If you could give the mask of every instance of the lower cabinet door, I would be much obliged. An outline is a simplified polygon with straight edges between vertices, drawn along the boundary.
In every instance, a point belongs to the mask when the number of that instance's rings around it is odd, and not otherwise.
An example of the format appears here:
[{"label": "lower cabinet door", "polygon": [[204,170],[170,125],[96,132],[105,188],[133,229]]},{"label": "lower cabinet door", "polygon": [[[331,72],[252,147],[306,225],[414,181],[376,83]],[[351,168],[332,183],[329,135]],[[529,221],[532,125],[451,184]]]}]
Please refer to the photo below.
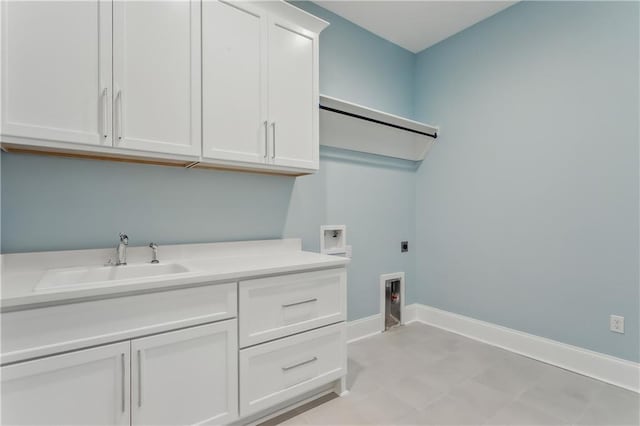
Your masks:
[{"label": "lower cabinet door", "polygon": [[129,397],[130,383],[130,342],[124,342],[14,364],[2,367],[1,424],[7,425],[128,425],[130,421]]},{"label": "lower cabinet door", "polygon": [[237,321],[234,319],[133,340],[131,344],[132,361],[132,425],[173,425],[218,424],[227,423],[237,418],[238,404],[237,379],[238,375],[237,360]]}]

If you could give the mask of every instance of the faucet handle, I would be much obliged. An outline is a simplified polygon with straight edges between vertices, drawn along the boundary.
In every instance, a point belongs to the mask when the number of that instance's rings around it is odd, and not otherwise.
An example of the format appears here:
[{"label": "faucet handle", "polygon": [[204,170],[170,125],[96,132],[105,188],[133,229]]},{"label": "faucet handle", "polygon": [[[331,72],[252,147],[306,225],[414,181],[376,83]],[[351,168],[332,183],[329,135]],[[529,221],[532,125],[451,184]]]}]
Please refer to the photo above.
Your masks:
[{"label": "faucet handle", "polygon": [[156,264],[159,263],[158,256],[158,246],[156,243],[152,242],[149,245],[149,246],[152,250],[152,258],[151,262],[152,264]]},{"label": "faucet handle", "polygon": [[120,239],[120,243],[121,242],[126,245],[128,245],[128,236],[124,233],[120,233],[119,235]]}]

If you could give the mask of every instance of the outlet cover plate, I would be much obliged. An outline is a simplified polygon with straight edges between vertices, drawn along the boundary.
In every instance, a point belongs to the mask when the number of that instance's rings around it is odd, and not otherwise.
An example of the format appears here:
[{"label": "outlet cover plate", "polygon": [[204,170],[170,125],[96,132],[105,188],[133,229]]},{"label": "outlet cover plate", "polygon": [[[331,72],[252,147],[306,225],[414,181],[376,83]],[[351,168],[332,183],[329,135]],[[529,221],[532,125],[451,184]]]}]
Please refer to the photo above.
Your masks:
[{"label": "outlet cover plate", "polygon": [[616,315],[611,315],[610,318],[610,331],[618,333],[624,333],[624,317]]}]

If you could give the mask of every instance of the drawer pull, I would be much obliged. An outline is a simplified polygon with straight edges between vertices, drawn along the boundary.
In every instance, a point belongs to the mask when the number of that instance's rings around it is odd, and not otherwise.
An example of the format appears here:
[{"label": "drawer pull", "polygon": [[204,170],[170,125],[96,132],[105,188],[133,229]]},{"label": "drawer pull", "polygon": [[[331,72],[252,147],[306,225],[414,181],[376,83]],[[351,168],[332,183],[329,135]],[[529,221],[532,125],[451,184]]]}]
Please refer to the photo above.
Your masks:
[{"label": "drawer pull", "polygon": [[138,407],[142,406],[142,366],[141,352],[139,349],[137,352],[138,374]]},{"label": "drawer pull", "polygon": [[265,138],[265,144],[264,148],[265,148],[264,158],[266,159],[268,156],[268,121],[265,120],[264,122]]},{"label": "drawer pull", "polygon": [[282,307],[285,308],[299,305],[309,303],[318,301],[317,300],[317,298],[313,298],[307,300],[291,303],[287,304],[283,304]]},{"label": "drawer pull", "polygon": [[282,371],[287,371],[295,368],[300,367],[304,365],[309,364],[313,362],[317,361],[317,357],[314,356],[314,357],[310,359],[290,366],[284,367],[282,367]]},{"label": "drawer pull", "polygon": [[117,107],[117,124],[116,128],[117,138],[118,140],[122,140],[122,97],[121,90],[118,90],[115,100],[115,107]]},{"label": "drawer pull", "polygon": [[108,137],[108,126],[107,128],[108,122],[108,89],[104,88],[102,95],[102,109],[103,107],[102,116],[102,127],[103,137],[106,138]]},{"label": "drawer pull", "polygon": [[125,398],[126,386],[125,381],[126,383],[125,360],[125,355],[123,352],[121,355],[121,367],[122,371],[121,380],[121,409],[124,414],[125,411]]}]

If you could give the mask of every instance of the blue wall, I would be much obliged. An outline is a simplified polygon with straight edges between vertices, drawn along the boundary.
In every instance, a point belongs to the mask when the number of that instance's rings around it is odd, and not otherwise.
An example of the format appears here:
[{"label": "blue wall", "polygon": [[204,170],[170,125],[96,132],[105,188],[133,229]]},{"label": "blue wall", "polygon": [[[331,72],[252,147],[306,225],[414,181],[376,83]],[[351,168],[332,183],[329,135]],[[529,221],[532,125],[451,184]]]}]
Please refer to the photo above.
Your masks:
[{"label": "blue wall", "polygon": [[[349,244],[353,245],[353,261],[349,268],[349,320],[378,313],[378,277],[383,273],[406,271],[409,285],[413,276],[413,253],[400,254],[399,243],[414,236],[415,212],[413,205],[415,163],[389,160],[380,157],[322,148],[319,174],[295,178],[231,172],[196,170],[27,155],[1,154],[2,249],[4,253],[14,252],[113,247],[119,231],[127,231],[133,245],[141,245],[153,240],[161,244],[302,237],[305,249],[319,251],[320,224],[347,224]],[[323,93],[405,115],[412,111],[412,102],[414,55],[311,3],[296,4],[332,23],[321,35],[320,87]],[[414,293],[407,288],[409,302]]]},{"label": "blue wall", "polygon": [[294,1],[293,4],[331,23],[321,34],[320,45],[320,89],[321,93],[392,113],[409,117],[413,116],[413,79],[415,63],[415,54],[400,47],[355,25],[349,21],[308,1]]},{"label": "blue wall", "polygon": [[[441,137],[417,173],[417,277],[421,303],[627,359],[639,361],[639,280],[638,199],[639,189],[638,70],[639,3],[585,2],[522,2],[418,54],[416,76],[416,118],[442,125]],[[609,314],[626,316],[626,333],[622,335],[608,331]]]},{"label": "blue wall", "polygon": [[[305,250],[319,251],[320,224],[347,224],[347,243],[353,246],[353,257],[349,269],[348,299],[350,320],[356,319],[379,313],[379,274],[404,271],[406,275],[406,297],[409,303],[416,302],[414,272],[415,262],[412,244],[415,236],[415,169],[417,165],[413,162],[328,148],[322,148],[321,171],[317,174],[296,179],[286,222],[285,235],[303,237]],[[409,253],[400,253],[400,243],[403,239],[411,242]]]},{"label": "blue wall", "polygon": [[2,252],[19,252],[113,247],[117,242],[119,232],[127,232],[132,245],[147,245],[151,240],[161,244],[261,239],[279,237],[283,232],[289,200],[294,183],[293,178],[242,173],[191,169],[40,156],[2,153]]},{"label": "blue wall", "polygon": [[[638,3],[522,2],[416,56],[313,4],[296,2],[299,6],[333,23],[321,36],[321,92],[397,114],[409,116],[442,126],[441,138],[416,173],[414,163],[332,149],[321,149],[320,173],[300,178],[192,170],[2,153],[2,251],[7,252],[112,246],[118,231],[127,230],[135,245],[156,239],[160,244],[290,237],[302,237],[306,250],[318,250],[320,224],[346,224],[354,258],[349,270],[349,320],[378,313],[378,274],[405,270],[407,274],[407,299],[628,359],[638,360],[639,277],[638,206]],[[622,314],[627,318],[625,335],[608,332],[608,314]],[[410,253],[400,255],[398,245],[404,239],[410,240]]]}]

